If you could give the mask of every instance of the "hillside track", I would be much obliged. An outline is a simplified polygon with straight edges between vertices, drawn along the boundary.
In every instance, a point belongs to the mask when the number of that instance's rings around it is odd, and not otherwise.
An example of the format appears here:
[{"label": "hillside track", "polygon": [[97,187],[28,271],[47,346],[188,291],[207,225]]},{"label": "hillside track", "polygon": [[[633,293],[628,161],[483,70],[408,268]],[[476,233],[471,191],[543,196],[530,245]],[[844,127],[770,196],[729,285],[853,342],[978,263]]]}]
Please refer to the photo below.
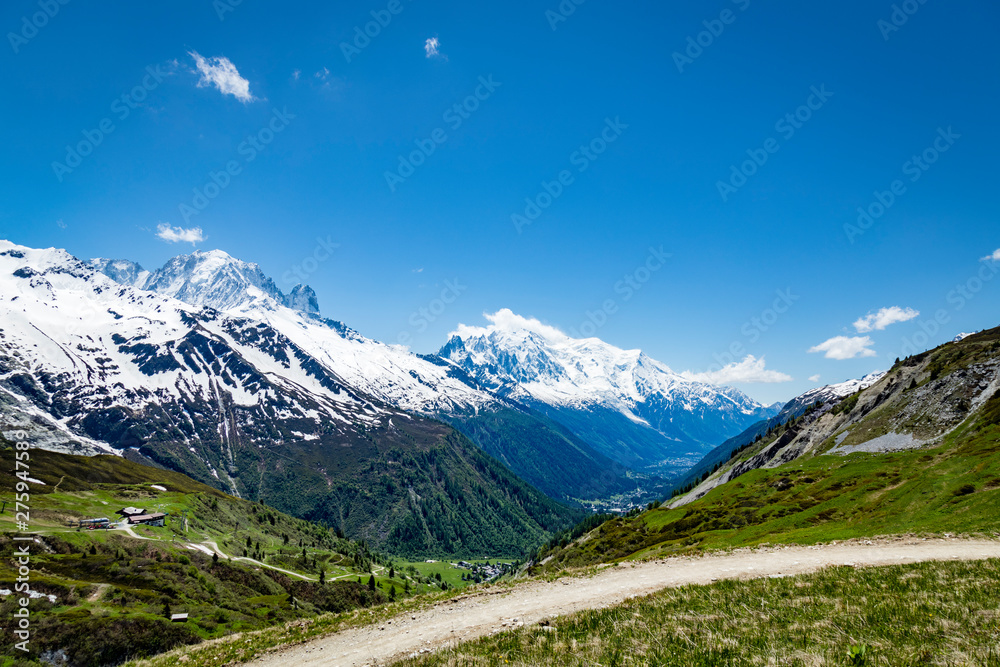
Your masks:
[{"label": "hillside track", "polygon": [[978,539],[897,537],[809,546],[778,546],[736,550],[731,552],[609,566],[592,576],[566,577],[552,582],[530,581],[509,589],[475,591],[415,613],[402,615],[379,625],[354,628],[296,645],[282,646],[248,664],[258,667],[355,667],[381,665],[415,654],[431,652],[507,629],[589,609],[602,608],[667,588],[693,584],[707,584],[722,579],[746,579],[804,574],[832,566],[864,567],[931,561],[1000,558],[1000,541]]}]

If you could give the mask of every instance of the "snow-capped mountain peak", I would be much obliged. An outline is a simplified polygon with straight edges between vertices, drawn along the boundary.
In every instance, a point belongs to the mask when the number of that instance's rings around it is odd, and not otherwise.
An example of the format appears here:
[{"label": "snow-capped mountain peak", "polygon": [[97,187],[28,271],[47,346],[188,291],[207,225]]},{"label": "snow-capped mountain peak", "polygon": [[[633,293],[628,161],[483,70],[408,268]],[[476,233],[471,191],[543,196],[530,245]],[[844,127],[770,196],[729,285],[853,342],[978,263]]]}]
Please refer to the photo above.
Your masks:
[{"label": "snow-capped mountain peak", "polygon": [[612,410],[633,423],[648,427],[669,441],[701,445],[713,445],[745,428],[752,421],[773,415],[776,410],[761,405],[737,390],[690,380],[639,350],[624,350],[596,338],[576,339],[536,319],[519,316],[507,309],[485,315],[490,325],[483,327],[460,325],[439,353],[494,391],[543,409],[589,411]]},{"label": "snow-capped mountain peak", "polygon": [[91,266],[117,282],[172,297],[189,304],[210,307],[217,310],[247,312],[262,308],[269,309],[282,305],[307,314],[319,315],[317,296],[309,286],[298,285],[287,295],[283,294],[271,278],[266,275],[257,264],[239,260],[220,250],[194,252],[172,258],[161,268],[150,273],[136,263],[126,260],[91,259]]},{"label": "snow-capped mountain peak", "polygon": [[286,336],[318,362],[349,384],[391,405],[425,414],[435,415],[451,411],[474,410],[497,403],[495,396],[464,383],[457,369],[447,363],[435,364],[410,353],[403,348],[368,339],[338,322],[320,318],[315,291],[299,284],[285,296],[257,264],[236,259],[219,250],[177,256],[152,273],[127,260],[91,260],[91,266],[117,282],[166,296],[194,306],[206,306],[228,314],[267,323]]},{"label": "snow-capped mountain peak", "polygon": [[492,380],[492,384],[503,386],[517,385],[521,392],[546,402],[570,405],[593,403],[612,404],[624,413],[632,413],[636,403],[640,403],[653,394],[675,394],[681,391],[693,400],[713,400],[717,397],[741,404],[741,409],[751,411],[763,407],[738,392],[689,380],[637,349],[625,350],[596,338],[576,339],[534,319],[521,317],[506,309],[485,316],[492,323],[487,327],[459,326],[439,353],[482,379]]},{"label": "snow-capped mountain peak", "polygon": [[880,380],[887,375],[888,371],[877,371],[858,379],[854,379],[821,387],[808,391],[789,402],[787,406],[798,405],[809,405],[817,402],[843,398],[874,385]]}]

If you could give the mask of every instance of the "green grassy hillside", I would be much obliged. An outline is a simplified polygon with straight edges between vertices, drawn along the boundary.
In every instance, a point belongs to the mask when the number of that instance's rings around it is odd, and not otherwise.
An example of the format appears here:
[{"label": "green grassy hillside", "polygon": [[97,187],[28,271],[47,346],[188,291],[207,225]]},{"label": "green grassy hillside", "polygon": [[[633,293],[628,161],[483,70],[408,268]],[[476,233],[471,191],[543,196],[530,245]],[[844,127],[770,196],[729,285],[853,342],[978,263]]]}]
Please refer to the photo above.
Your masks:
[{"label": "green grassy hillside", "polygon": [[812,543],[850,538],[916,532],[994,533],[1000,530],[1000,428],[993,427],[987,432],[933,449],[883,455],[855,454],[846,458],[823,456],[796,462],[771,470],[755,470],[712,491],[706,497],[677,509],[658,508],[635,517],[611,520],[598,528],[585,540],[541,554],[541,558],[551,557],[545,569],[585,565],[632,557],[654,556],[705,548],[725,548],[770,543]]},{"label": "green grassy hillside", "polygon": [[[735,455],[707,480],[707,492],[693,501],[612,520],[570,544],[548,548],[537,555],[545,570],[710,548],[724,548],[768,543],[810,543],[856,537],[919,532],[991,533],[1000,531],[1000,394],[986,388],[994,366],[1000,330],[994,330],[899,362],[887,378],[870,389],[788,422]],[[833,453],[835,448],[863,444],[876,437],[899,432],[929,438],[943,432],[937,441],[920,448],[880,453]],[[700,493],[697,488],[686,501]]]},{"label": "green grassy hillside", "polygon": [[[88,458],[31,450],[30,477],[43,483],[30,483],[30,532],[38,537],[31,545],[30,587],[39,596],[31,601],[31,652],[25,656],[8,642],[1,653],[4,666],[61,660],[61,650],[71,665],[116,664],[134,656],[152,655],[176,646],[298,619],[382,604],[392,599],[465,585],[458,570],[438,579],[444,565],[407,564],[370,551],[365,544],[342,539],[330,528],[283,514],[263,504],[235,498],[181,475],[108,456]],[[169,513],[165,527],[136,526],[131,530],[77,530],[76,519],[110,517],[124,505]],[[0,589],[15,589],[15,518],[10,502],[0,517]],[[0,488],[10,490],[0,498],[11,502],[16,485],[14,451],[8,443],[0,443]],[[7,595],[0,601],[0,630],[11,636],[17,595]],[[186,623],[168,623],[165,612],[190,614]]]}]

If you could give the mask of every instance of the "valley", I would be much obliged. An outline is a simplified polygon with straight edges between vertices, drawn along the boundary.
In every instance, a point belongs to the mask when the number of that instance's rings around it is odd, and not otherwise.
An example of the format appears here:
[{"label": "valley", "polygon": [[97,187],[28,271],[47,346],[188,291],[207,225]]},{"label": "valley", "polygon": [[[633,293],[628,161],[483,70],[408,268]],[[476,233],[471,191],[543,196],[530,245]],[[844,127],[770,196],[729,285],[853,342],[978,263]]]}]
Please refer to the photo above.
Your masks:
[{"label": "valley", "polygon": [[583,0],[476,2],[89,2],[9,0],[0,9],[10,47],[0,70],[5,95],[0,193],[0,667],[1000,667],[1000,280],[996,190],[997,1],[587,3]]},{"label": "valley", "polygon": [[[371,340],[319,313],[315,293],[301,285],[285,295],[257,267],[216,251],[179,256],[153,273],[125,260],[81,262],[63,252],[6,245],[1,252],[0,411],[5,430],[31,451],[35,660],[48,664],[167,664],[179,657],[189,664],[438,664],[505,655],[552,665],[640,652],[646,622],[666,623],[674,635],[709,633],[695,657],[708,665],[734,648],[710,638],[748,624],[742,616],[694,622],[674,605],[759,595],[765,607],[795,593],[781,582],[843,587],[866,599],[879,576],[906,590],[893,614],[913,614],[916,597],[903,583],[930,569],[954,588],[952,598],[930,584],[940,608],[958,618],[962,604],[990,618],[985,596],[969,588],[968,577],[991,577],[999,552],[1000,329],[985,330],[895,362],[888,371],[810,390],[783,404],[763,406],[736,390],[694,382],[640,352],[621,350],[596,339],[575,339],[506,310],[489,317],[488,327],[460,326],[437,355],[419,355]],[[937,655],[982,654],[982,623],[970,622],[958,648],[926,645],[886,629],[855,630],[859,647],[882,652],[893,642]],[[816,647],[797,649],[765,619],[744,639],[799,658],[838,649],[818,619],[806,634]],[[78,531],[75,523],[128,503],[166,514],[166,525]],[[0,548],[13,557],[14,516],[0,513]],[[624,614],[640,620],[612,644],[602,639]],[[14,470],[12,442],[3,441],[0,461]],[[575,639],[551,642],[562,627]]]}]

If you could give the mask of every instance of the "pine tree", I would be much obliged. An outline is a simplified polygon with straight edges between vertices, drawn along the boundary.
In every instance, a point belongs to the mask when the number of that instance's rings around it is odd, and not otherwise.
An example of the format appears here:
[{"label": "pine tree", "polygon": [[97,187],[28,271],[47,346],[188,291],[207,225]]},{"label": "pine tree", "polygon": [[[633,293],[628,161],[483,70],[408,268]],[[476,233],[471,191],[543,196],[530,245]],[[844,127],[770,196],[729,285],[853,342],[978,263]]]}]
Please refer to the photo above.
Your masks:
[{"label": "pine tree", "polygon": [[374,592],[376,589],[376,580],[374,574],[372,574],[368,582],[368,587],[370,591]]},{"label": "pine tree", "polygon": [[395,577],[395,572],[394,567],[391,566],[390,568],[389,577],[390,579],[394,579]]},{"label": "pine tree", "polygon": [[321,568],[320,571],[319,577],[319,581],[320,585],[325,584],[325,568]]}]

